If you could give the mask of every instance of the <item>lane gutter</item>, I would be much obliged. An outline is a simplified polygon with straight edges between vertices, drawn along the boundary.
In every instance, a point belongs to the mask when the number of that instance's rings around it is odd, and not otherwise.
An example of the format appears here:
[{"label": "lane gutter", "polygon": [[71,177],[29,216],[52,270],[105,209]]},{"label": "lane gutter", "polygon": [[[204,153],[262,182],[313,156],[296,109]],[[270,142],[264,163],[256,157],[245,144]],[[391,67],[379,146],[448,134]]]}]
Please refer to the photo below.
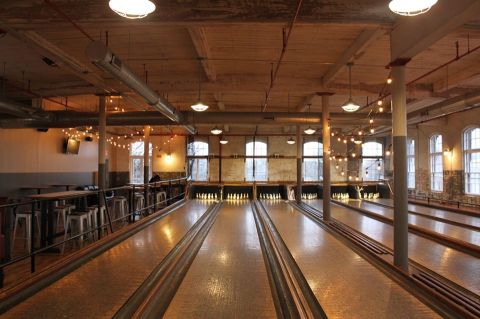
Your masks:
[{"label": "lane gutter", "polygon": [[[302,206],[290,201],[290,205],[303,214],[354,251],[381,271],[421,301],[445,318],[480,318],[480,297],[423,266],[411,260],[410,261],[410,273],[407,273],[393,265],[393,253],[391,249],[365,235],[334,219],[330,223],[325,223],[322,218],[322,212],[315,208],[302,202]],[[352,232],[358,235],[376,243],[389,251],[389,255],[379,254],[354,242],[336,229],[331,225],[336,223],[341,224]],[[421,279],[421,277],[430,277],[430,281]]]}]

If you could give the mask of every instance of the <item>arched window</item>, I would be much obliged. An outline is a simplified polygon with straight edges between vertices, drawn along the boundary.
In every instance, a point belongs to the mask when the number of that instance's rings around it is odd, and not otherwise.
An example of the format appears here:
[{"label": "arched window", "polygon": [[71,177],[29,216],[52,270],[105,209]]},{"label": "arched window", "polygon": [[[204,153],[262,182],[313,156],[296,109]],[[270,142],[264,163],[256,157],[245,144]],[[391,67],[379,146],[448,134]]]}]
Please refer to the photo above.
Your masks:
[{"label": "arched window", "polygon": [[430,169],[430,187],[432,191],[439,192],[443,192],[443,166],[442,135],[434,135],[430,138],[429,145]]},{"label": "arched window", "polygon": [[407,139],[407,170],[408,174],[407,179],[408,188],[411,189],[415,189],[415,140],[413,139]]},{"label": "arched window", "polygon": [[323,144],[317,141],[308,141],[303,144],[303,163],[304,167],[303,172],[303,181],[319,181],[323,179]]},{"label": "arched window", "polygon": [[480,128],[476,127],[465,130],[463,137],[463,154],[464,160],[465,182],[465,193],[473,195],[480,195]]},{"label": "arched window", "polygon": [[207,142],[201,141],[194,141],[189,144],[187,152],[189,163],[189,169],[191,180],[196,181],[208,181],[208,160],[209,146]]},{"label": "arched window", "polygon": [[384,174],[383,155],[383,144],[378,142],[367,142],[362,145],[362,174],[363,180],[368,181],[377,181],[383,178]]},{"label": "arched window", "polygon": [[267,143],[262,141],[258,141],[254,140],[256,141],[247,142],[246,146],[245,177],[246,181],[267,181],[268,175],[267,147]]},{"label": "arched window", "polygon": [[[130,183],[140,184],[144,183],[144,141],[138,141],[131,143],[130,148]],[[153,148],[151,142],[149,145],[149,180],[152,174],[152,154]]]}]

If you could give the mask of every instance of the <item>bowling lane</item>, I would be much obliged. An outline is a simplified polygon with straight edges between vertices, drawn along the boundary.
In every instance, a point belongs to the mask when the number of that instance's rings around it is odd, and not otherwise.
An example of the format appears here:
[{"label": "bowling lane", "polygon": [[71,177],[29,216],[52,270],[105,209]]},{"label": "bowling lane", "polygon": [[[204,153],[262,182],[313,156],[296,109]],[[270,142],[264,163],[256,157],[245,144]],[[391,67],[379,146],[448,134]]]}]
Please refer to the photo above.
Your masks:
[{"label": "bowling lane", "polygon": [[[409,223],[420,227],[429,230],[439,233],[443,235],[464,241],[476,245],[480,245],[480,232],[470,229],[466,229],[460,226],[453,225],[421,216],[412,214],[409,214]],[[386,217],[393,220],[394,213],[393,208],[389,208],[365,201],[361,200],[348,200],[348,204],[354,207],[358,207]]]},{"label": "bowling lane", "polygon": [[[480,217],[476,217],[454,212],[452,211],[444,210],[436,208],[432,208],[420,205],[410,203],[408,206],[410,211],[446,219],[457,222],[474,226],[480,227]],[[377,203],[391,207],[393,207],[393,199],[376,199],[374,200],[369,200],[369,201]]]},{"label": "bowling lane", "polygon": [[214,224],[165,314],[164,318],[274,318],[276,315],[260,244],[252,211],[250,201],[242,200],[237,202],[225,203],[221,210]]},{"label": "bowling lane", "polygon": [[315,295],[329,318],[434,318],[438,317],[434,312],[377,269],[316,224],[307,217],[294,209],[285,202],[273,201],[265,201],[265,206],[275,225],[309,283]]},{"label": "bowling lane", "polygon": [[[478,259],[474,257],[429,240],[411,233],[409,233],[409,255],[412,260],[477,294],[480,294],[480,276],[477,275],[480,271],[480,263]],[[351,209],[337,205],[332,205],[332,217],[352,228],[360,232],[390,248],[393,249],[393,227],[374,219],[361,214]],[[322,211],[322,200],[310,200],[304,202]]]},{"label": "bowling lane", "polygon": [[146,278],[154,268],[180,240],[206,210],[211,202],[193,200],[178,208],[170,214],[80,267],[76,270],[5,313],[1,318],[111,318],[114,314]]}]

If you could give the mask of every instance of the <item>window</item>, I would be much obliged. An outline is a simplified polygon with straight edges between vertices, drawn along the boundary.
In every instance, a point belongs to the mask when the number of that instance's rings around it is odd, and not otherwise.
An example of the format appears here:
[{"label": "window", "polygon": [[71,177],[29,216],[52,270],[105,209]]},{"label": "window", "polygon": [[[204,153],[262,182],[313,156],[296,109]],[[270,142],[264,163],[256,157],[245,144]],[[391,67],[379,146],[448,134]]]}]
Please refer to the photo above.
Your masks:
[{"label": "window", "polygon": [[247,157],[245,163],[245,175],[246,181],[267,181],[268,172],[267,151],[267,143],[260,141],[254,141],[246,143],[246,155]]},{"label": "window", "polygon": [[464,133],[463,142],[465,180],[465,193],[473,195],[480,195],[480,127],[467,129]]},{"label": "window", "polygon": [[430,138],[429,148],[430,160],[430,179],[431,187],[430,185],[432,191],[441,192],[443,191],[443,163],[442,140],[442,135],[435,135]]},{"label": "window", "polygon": [[304,164],[303,173],[303,177],[304,181],[319,181],[323,179],[323,144],[317,141],[311,141],[303,143],[303,166]]},{"label": "window", "polygon": [[[130,182],[139,184],[144,183],[144,141],[139,141],[131,144],[130,151]],[[151,142],[149,145],[149,173],[148,180],[152,175],[152,152],[153,148]]]},{"label": "window", "polygon": [[363,144],[362,145],[362,176],[363,180],[368,181],[377,181],[383,178],[383,145],[378,142],[368,142]]},{"label": "window", "polygon": [[194,141],[191,143],[189,143],[188,151],[189,165],[189,171],[191,174],[191,180],[196,181],[208,181],[208,160],[209,146],[207,142],[201,141]]},{"label": "window", "polygon": [[412,139],[407,139],[407,170],[408,174],[407,178],[408,188],[411,189],[415,189],[415,141]]}]

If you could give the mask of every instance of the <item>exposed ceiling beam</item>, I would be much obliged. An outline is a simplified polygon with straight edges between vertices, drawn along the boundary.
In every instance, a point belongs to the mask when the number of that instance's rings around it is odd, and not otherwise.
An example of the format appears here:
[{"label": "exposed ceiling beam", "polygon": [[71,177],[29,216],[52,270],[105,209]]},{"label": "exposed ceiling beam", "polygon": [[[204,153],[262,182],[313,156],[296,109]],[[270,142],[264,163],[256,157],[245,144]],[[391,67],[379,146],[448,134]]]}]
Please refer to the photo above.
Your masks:
[{"label": "exposed ceiling beam", "polygon": [[445,73],[445,76],[433,83],[433,90],[437,93],[441,93],[449,90],[455,87],[462,86],[470,86],[471,83],[479,83],[480,77],[480,69],[478,66],[478,58],[473,63],[469,63],[464,65],[454,73]]},{"label": "exposed ceiling beam", "polygon": [[225,104],[222,100],[222,94],[218,93],[214,93],[214,97],[217,104],[218,109],[221,111],[225,111]]},{"label": "exposed ceiling beam", "polygon": [[391,63],[401,60],[410,59],[414,57],[451,32],[457,29],[472,20],[477,19],[480,14],[480,1],[476,0],[457,0],[453,1],[439,1],[435,6],[431,8],[428,14],[418,16],[414,18],[406,17],[400,17],[398,23],[391,32]]},{"label": "exposed ceiling beam", "polygon": [[357,38],[351,44],[340,56],[336,62],[326,71],[322,77],[322,81],[323,85],[328,86],[338,75],[341,71],[346,65],[346,64],[354,61],[356,57],[360,56],[372,42],[382,35],[385,31],[379,28],[374,29],[369,29],[361,31]]},{"label": "exposed ceiling beam", "polygon": [[315,93],[308,96],[296,107],[296,111],[299,112],[305,112],[308,108],[308,107],[312,105],[316,99],[320,96],[318,93]]},{"label": "exposed ceiling beam", "polygon": [[196,50],[204,71],[209,81],[216,81],[217,74],[211,58],[210,48],[208,42],[205,30],[205,28],[201,27],[189,27],[188,30],[189,33]]}]

